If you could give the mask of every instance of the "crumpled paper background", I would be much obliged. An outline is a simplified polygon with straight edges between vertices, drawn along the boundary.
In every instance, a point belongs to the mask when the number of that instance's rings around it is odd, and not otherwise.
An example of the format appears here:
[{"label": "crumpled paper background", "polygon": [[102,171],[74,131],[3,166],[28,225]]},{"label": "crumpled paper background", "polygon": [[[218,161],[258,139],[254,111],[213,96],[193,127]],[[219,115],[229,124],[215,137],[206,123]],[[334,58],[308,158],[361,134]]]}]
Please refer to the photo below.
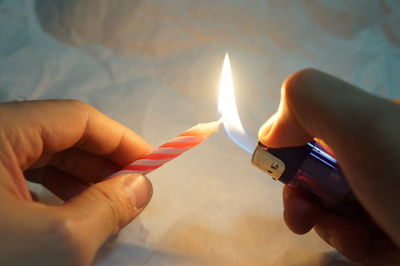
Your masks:
[{"label": "crumpled paper background", "polygon": [[[0,100],[13,100],[61,98],[76,98],[90,103],[108,115],[130,127],[156,146],[197,123],[216,120],[217,93],[220,71],[225,51],[230,53],[239,111],[246,129],[255,134],[259,126],[274,112],[278,105],[280,84],[287,75],[302,68],[314,67],[338,76],[370,92],[389,98],[400,97],[400,1],[351,1],[205,0],[201,1],[165,0],[35,0],[0,0]],[[107,243],[96,258],[95,265],[352,265],[326,245],[313,233],[298,237],[288,231],[282,220],[281,186],[250,165],[250,156],[236,145],[221,131],[205,143],[149,175],[154,185],[153,200],[143,214]],[[43,197],[49,197],[45,191],[41,191]]]}]

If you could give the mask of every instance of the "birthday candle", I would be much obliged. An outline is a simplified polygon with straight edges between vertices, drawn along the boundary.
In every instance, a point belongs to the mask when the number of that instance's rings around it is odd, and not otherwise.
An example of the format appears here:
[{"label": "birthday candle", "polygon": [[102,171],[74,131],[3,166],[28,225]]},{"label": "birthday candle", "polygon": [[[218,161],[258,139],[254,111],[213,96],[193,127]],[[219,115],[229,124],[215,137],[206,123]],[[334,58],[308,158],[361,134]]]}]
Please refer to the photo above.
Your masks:
[{"label": "birthday candle", "polygon": [[177,157],[188,150],[196,146],[206,140],[212,133],[217,132],[221,123],[221,120],[207,123],[201,123],[191,128],[177,136],[141,158],[131,163],[112,175],[113,176],[124,173],[134,173],[147,174],[161,166],[172,159]]}]

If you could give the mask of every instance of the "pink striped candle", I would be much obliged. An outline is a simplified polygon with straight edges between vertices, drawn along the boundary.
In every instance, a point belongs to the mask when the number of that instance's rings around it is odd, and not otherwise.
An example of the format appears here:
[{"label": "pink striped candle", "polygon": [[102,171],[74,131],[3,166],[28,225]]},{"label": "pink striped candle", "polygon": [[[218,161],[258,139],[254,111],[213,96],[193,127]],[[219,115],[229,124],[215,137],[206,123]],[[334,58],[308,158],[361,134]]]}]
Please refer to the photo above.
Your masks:
[{"label": "pink striped candle", "polygon": [[147,154],[141,158],[131,163],[112,175],[113,176],[124,173],[134,173],[147,174],[160,167],[169,161],[206,140],[212,133],[217,132],[221,123],[221,120],[207,123],[201,123],[191,128]]}]

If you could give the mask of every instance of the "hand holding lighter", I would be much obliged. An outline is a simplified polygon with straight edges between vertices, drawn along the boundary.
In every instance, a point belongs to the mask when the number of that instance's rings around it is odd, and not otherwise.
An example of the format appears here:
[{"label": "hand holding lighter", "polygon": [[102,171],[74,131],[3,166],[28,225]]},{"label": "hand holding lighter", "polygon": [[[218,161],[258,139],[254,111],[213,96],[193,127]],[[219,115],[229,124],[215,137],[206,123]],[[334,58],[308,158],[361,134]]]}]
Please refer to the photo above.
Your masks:
[{"label": "hand holding lighter", "polygon": [[283,148],[268,148],[259,142],[252,156],[252,163],[274,179],[290,186],[302,192],[331,212],[343,216],[359,221],[371,223],[370,217],[354,196],[335,158],[333,158],[321,144],[316,141],[310,141],[306,146]]}]

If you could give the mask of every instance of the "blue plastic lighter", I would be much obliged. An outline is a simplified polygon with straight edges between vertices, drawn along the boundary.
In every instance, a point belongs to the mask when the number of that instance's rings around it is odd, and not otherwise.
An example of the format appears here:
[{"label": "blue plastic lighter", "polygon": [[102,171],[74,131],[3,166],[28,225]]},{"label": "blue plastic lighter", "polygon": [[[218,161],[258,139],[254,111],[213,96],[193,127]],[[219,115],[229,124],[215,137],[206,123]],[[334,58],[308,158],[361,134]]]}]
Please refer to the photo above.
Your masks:
[{"label": "blue plastic lighter", "polygon": [[360,204],[351,191],[349,186],[336,160],[333,156],[323,145],[316,141],[310,141],[306,146],[283,148],[268,148],[259,142],[252,156],[252,164],[253,164],[271,177],[300,191],[319,204],[333,213],[363,222],[371,221],[368,214]]}]

